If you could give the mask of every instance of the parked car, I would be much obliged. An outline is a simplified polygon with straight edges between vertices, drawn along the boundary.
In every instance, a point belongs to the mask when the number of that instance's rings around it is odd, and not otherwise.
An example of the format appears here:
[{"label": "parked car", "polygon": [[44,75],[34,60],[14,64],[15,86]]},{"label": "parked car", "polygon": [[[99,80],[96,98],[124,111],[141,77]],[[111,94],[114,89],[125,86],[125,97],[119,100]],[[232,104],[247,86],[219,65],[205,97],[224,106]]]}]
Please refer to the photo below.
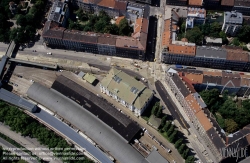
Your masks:
[{"label": "parked car", "polygon": [[52,53],[50,52],[46,53],[49,55],[52,55]]}]

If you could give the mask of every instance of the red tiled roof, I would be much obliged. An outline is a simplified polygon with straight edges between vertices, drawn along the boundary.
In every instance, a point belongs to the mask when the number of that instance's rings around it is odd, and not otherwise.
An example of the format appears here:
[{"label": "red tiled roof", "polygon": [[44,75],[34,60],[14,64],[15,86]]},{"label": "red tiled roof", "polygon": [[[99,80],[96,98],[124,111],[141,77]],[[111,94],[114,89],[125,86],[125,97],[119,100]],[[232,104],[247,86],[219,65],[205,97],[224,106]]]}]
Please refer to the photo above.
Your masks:
[{"label": "red tiled roof", "polygon": [[169,53],[176,54],[181,54],[186,55],[195,56],[196,48],[196,46],[192,46],[184,45],[186,46],[181,45],[171,44],[167,47],[169,47]]},{"label": "red tiled roof", "polygon": [[200,6],[202,6],[202,0],[189,0],[189,5]]}]

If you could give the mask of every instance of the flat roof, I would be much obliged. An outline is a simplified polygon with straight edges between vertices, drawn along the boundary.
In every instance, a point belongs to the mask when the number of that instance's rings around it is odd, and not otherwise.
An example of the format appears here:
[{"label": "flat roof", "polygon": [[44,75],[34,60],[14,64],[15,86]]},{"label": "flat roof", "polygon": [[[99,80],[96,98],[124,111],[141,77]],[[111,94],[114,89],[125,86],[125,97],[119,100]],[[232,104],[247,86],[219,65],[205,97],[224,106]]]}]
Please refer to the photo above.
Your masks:
[{"label": "flat roof", "polygon": [[227,53],[225,49],[217,47],[207,47],[197,46],[196,51],[196,57],[208,58],[221,59],[225,60],[227,57]]},{"label": "flat roof", "polygon": [[146,159],[150,162],[148,163],[169,163],[166,159],[159,154],[156,150],[153,150],[148,156]]},{"label": "flat roof", "polygon": [[[35,101],[57,113],[57,114],[61,116],[82,131],[94,141],[107,151],[113,156],[120,162],[124,162],[139,163],[144,162],[145,158],[131,146],[116,132],[110,127],[104,123],[95,115],[94,115],[87,110],[86,105],[84,106],[78,105],[78,104],[55,90],[49,89],[37,83],[33,83],[27,92],[28,96]],[[89,103],[89,101],[86,102]]]}]

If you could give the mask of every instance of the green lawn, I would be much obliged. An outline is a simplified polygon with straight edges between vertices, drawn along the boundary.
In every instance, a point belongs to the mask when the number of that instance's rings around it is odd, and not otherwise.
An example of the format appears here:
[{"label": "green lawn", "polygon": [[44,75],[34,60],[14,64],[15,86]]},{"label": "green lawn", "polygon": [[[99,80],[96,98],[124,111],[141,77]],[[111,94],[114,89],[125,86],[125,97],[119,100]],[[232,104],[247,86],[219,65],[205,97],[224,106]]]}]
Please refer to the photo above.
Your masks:
[{"label": "green lawn", "polygon": [[[23,160],[20,160],[16,163],[29,163]],[[13,163],[14,163],[14,162],[13,161]]]}]

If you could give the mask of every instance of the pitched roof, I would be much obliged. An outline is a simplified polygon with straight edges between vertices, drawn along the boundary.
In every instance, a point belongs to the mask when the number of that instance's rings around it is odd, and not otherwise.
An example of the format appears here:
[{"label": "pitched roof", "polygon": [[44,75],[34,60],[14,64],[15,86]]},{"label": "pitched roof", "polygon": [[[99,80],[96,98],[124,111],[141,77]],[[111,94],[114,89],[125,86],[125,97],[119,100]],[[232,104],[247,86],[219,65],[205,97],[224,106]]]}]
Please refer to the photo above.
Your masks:
[{"label": "pitched roof", "polygon": [[127,2],[125,1],[121,2],[123,1],[115,1],[115,5],[114,8],[120,10],[126,10],[127,6]]},{"label": "pitched roof", "polygon": [[227,57],[226,59],[228,60],[235,61],[248,62],[249,60],[249,53],[245,51],[244,51],[241,49],[226,49],[227,53]]},{"label": "pitched roof", "polygon": [[99,44],[114,45],[115,47],[116,43],[116,37],[113,36],[108,34],[104,34],[106,35],[102,35],[98,37],[98,44]]},{"label": "pitched roof", "polygon": [[132,77],[120,70],[118,70],[114,68],[112,68],[106,76],[101,82],[101,84],[114,94],[115,94],[120,98],[125,101],[129,104],[134,105],[137,109],[141,109],[148,100],[153,94],[146,86]]},{"label": "pitched roof", "polygon": [[208,119],[203,111],[202,110],[198,112],[197,111],[196,116],[197,118],[205,130],[206,131],[207,131],[213,127],[209,120]]},{"label": "pitched roof", "polygon": [[200,6],[202,6],[202,0],[189,0],[189,5]]},{"label": "pitched roof", "polygon": [[169,47],[169,53],[176,54],[180,54],[184,55],[195,56],[196,48],[195,46],[190,46],[186,45],[186,46],[174,44],[171,44],[167,47]]},{"label": "pitched roof", "polygon": [[240,75],[235,73],[232,73],[222,72],[222,80],[221,85],[226,85],[227,83],[227,87],[240,87],[241,79],[240,80]]},{"label": "pitched roof", "polygon": [[108,7],[113,8],[115,7],[115,0],[101,0],[98,4],[98,6]]},{"label": "pitched roof", "polygon": [[136,21],[134,27],[134,33],[141,32],[148,33],[148,22],[149,24],[148,19],[143,18],[140,18],[136,19]]},{"label": "pitched roof", "polygon": [[171,20],[169,19],[168,19],[164,21],[164,31],[162,37],[162,45],[164,46],[168,46],[170,44],[171,40],[170,37],[171,39],[171,35],[170,24]]},{"label": "pitched roof", "polygon": [[246,7],[250,7],[250,0],[243,0],[245,1],[241,0],[235,0],[234,5],[235,6],[241,6]]},{"label": "pitched roof", "polygon": [[116,45],[117,47],[126,48],[131,48],[145,50],[145,46],[144,48],[142,45],[137,39],[129,37],[121,36],[117,36],[116,39]]},{"label": "pitched roof", "polygon": [[192,95],[194,94],[190,94],[186,97],[185,98],[185,99],[190,107],[194,112],[194,113],[198,113],[201,109],[202,110],[201,106],[199,104],[196,100],[196,98]]},{"label": "pitched roof", "polygon": [[124,18],[125,18],[125,16],[121,16],[117,18],[115,23],[117,24],[115,25],[119,25],[120,21]]},{"label": "pitched roof", "polygon": [[234,0],[221,0],[221,5],[228,6],[234,6]]},{"label": "pitched roof", "polygon": [[190,73],[186,72],[188,73],[185,73],[185,77],[189,79],[192,83],[202,83],[203,79],[203,74]]}]

